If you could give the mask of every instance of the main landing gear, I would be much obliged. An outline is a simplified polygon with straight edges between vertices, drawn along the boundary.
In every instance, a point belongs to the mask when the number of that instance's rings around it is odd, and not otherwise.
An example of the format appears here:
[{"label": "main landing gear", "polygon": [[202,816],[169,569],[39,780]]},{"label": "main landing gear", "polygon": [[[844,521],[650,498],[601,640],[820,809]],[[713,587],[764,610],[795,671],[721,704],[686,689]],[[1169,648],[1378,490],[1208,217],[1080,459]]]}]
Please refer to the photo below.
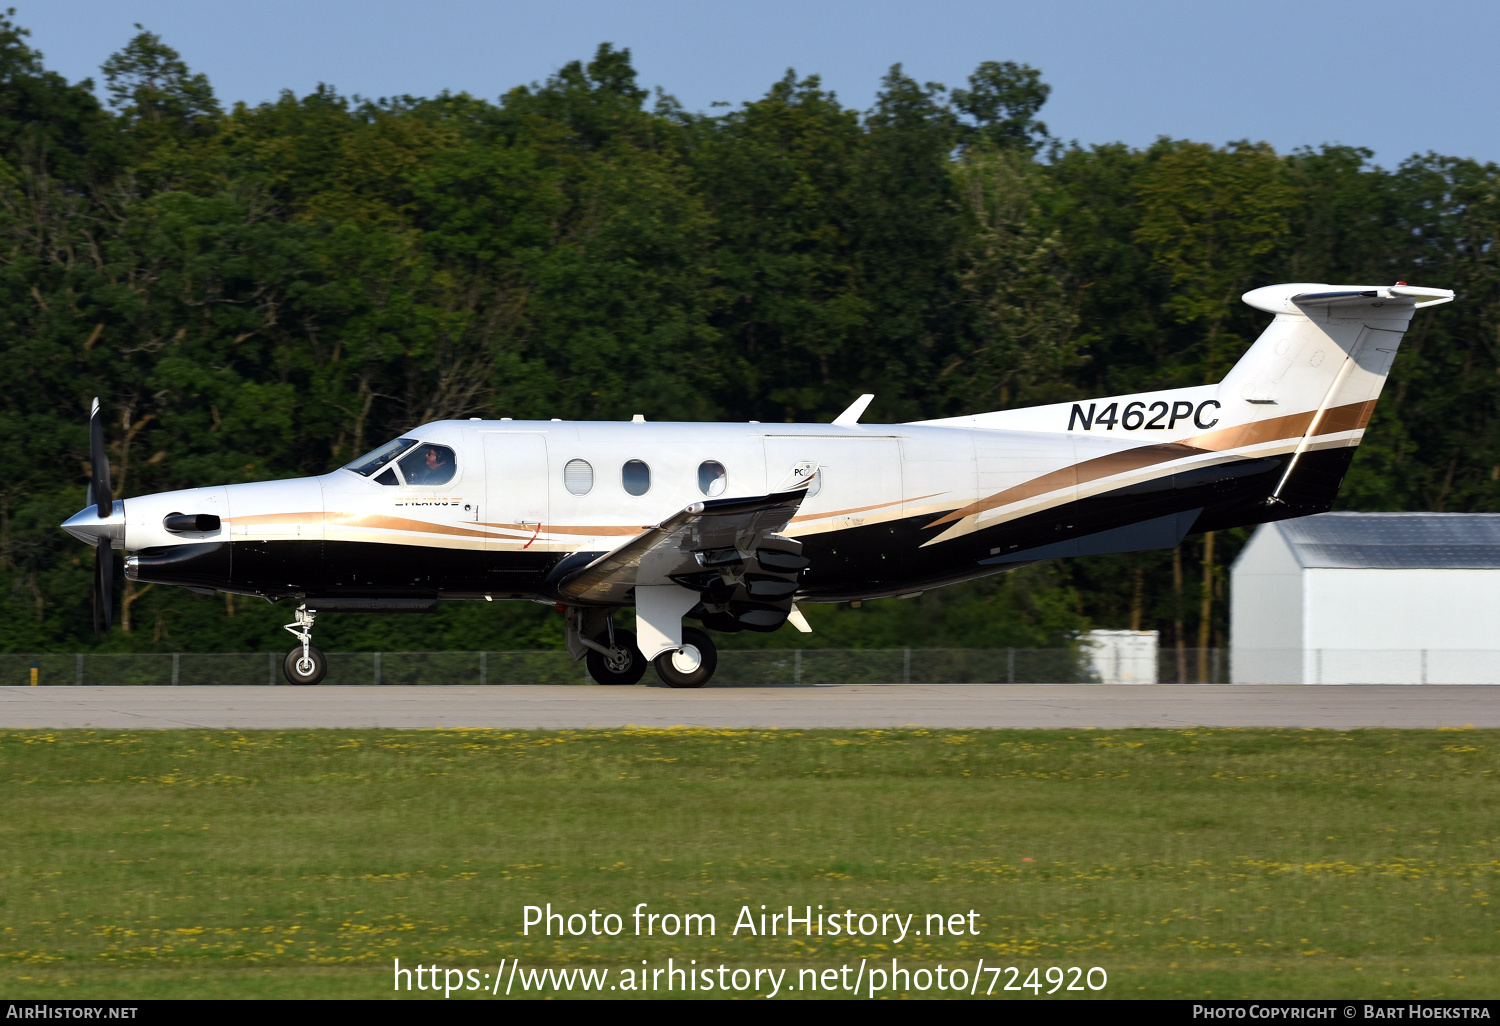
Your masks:
[{"label": "main landing gear", "polygon": [[611,621],[609,631],[598,636],[590,646],[585,659],[589,675],[600,685],[633,685],[639,682],[646,669],[646,662],[636,644],[635,636],[632,632],[614,629]]},{"label": "main landing gear", "polygon": [[695,688],[703,686],[712,676],[717,666],[717,653],[714,644],[704,632],[693,628],[684,627],[682,631],[682,647],[676,651],[662,654],[654,661],[658,676],[672,688]]},{"label": "main landing gear", "polygon": [[300,643],[288,652],[283,662],[283,673],[292,685],[317,685],[325,678],[328,668],[327,658],[320,650],[311,644],[311,635],[316,613],[302,603],[295,612],[295,622],[283,627],[298,638]]},{"label": "main landing gear", "polygon": [[[585,663],[590,677],[601,685],[633,685],[641,680],[647,668],[647,661],[639,650],[635,633],[614,627],[612,616],[601,610],[574,611],[569,610],[570,626],[575,625],[574,641],[584,652]],[[717,667],[717,649],[706,633],[695,628],[683,627],[680,648],[661,654],[653,661],[657,674],[663,682],[674,688],[695,688],[705,686]]]}]

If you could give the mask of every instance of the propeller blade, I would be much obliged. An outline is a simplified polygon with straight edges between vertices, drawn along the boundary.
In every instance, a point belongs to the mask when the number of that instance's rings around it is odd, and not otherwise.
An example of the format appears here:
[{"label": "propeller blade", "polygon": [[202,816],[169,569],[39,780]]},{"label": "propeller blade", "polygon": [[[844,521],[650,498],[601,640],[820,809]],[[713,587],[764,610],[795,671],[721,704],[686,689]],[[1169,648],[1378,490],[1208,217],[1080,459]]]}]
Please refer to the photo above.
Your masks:
[{"label": "propeller blade", "polygon": [[90,501],[96,504],[98,516],[102,519],[111,516],[113,509],[112,484],[109,465],[104,443],[102,413],[99,399],[95,396],[91,410],[89,431],[90,437],[91,479],[90,484]]},{"label": "propeller blade", "polygon": [[108,632],[112,624],[112,618],[114,563],[110,540],[102,537],[96,545],[94,601],[94,622],[96,633],[102,635]]}]

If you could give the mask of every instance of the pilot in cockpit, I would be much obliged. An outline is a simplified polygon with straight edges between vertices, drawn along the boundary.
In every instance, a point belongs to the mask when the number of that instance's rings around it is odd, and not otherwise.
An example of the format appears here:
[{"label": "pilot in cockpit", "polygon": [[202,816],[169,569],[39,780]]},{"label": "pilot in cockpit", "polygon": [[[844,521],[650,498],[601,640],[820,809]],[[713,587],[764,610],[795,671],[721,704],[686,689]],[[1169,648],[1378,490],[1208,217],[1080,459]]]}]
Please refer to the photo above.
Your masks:
[{"label": "pilot in cockpit", "polygon": [[455,470],[452,450],[445,446],[427,445],[421,451],[420,462],[410,456],[401,461],[402,472],[409,484],[437,485],[446,483],[452,479]]}]

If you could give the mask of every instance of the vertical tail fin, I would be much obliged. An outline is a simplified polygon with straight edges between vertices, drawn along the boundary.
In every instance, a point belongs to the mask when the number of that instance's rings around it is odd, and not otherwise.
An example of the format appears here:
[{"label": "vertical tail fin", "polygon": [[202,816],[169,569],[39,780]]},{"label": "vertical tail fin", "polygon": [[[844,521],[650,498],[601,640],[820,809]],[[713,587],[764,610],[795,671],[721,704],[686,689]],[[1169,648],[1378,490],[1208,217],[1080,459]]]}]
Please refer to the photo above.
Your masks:
[{"label": "vertical tail fin", "polygon": [[1304,448],[1357,445],[1414,310],[1453,301],[1452,291],[1399,285],[1384,287],[1298,283],[1269,286],[1245,294],[1244,301],[1276,317],[1219,384],[1183,387],[920,422],[933,425],[1062,433],[1114,444],[1165,443],[1258,456],[1285,454],[1306,441]]},{"label": "vertical tail fin", "polygon": [[[991,445],[975,440],[982,466],[988,457],[996,470],[981,470],[980,498],[927,525],[954,524],[926,545],[1072,503],[1072,516],[1044,526],[1097,536],[1094,553],[1156,547],[1163,543],[1108,533],[1153,523],[1179,539],[1186,530],[1216,530],[1329,510],[1380,394],[1402,338],[1416,309],[1453,301],[1452,291],[1405,286],[1375,287],[1293,283],[1257,289],[1243,296],[1247,303],[1276,317],[1221,382],[921,422],[928,425],[1008,432]],[[1029,477],[1005,469],[1019,451],[1027,455]]]},{"label": "vertical tail fin", "polygon": [[1243,298],[1247,304],[1277,316],[1219,385],[1220,399],[1238,399],[1253,405],[1277,406],[1287,411],[1306,412],[1328,404],[1334,407],[1373,400],[1379,393],[1400,341],[1416,309],[1451,301],[1454,294],[1449,290],[1421,289],[1400,285],[1386,288],[1296,284],[1271,286],[1248,292]]},{"label": "vertical tail fin", "polygon": [[1452,301],[1452,291],[1405,286],[1380,287],[1291,284],[1256,289],[1243,297],[1248,304],[1277,316],[1221,383],[1216,391],[1228,417],[1240,423],[1216,432],[1211,448],[1222,449],[1296,440],[1271,499],[1300,510],[1327,509],[1338,488],[1352,452],[1319,461],[1327,466],[1309,467],[1308,453],[1352,448],[1359,445],[1404,334],[1416,309]]}]

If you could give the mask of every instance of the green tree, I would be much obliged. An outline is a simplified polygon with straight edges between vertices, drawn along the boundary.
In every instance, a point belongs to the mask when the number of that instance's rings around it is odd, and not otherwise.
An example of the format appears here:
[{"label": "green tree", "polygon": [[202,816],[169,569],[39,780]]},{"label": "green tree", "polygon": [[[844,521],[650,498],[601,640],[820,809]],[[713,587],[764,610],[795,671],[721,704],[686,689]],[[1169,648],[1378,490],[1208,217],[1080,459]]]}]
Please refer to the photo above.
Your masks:
[{"label": "green tree", "polygon": [[150,125],[181,132],[199,134],[211,129],[221,110],[206,76],[201,73],[192,73],[177,51],[162,42],[161,37],[136,24],[137,33],[122,51],[109,57],[102,67],[111,104],[131,126]]},{"label": "green tree", "polygon": [[65,183],[72,192],[86,192],[108,177],[120,153],[110,118],[93,95],[91,81],[69,84],[63,77],[42,67],[42,55],[25,43],[29,32],[13,23],[14,8],[0,14],[0,162],[0,175],[16,183],[27,176]]},{"label": "green tree", "polygon": [[1172,287],[1163,307],[1181,323],[1199,326],[1203,332],[1200,353],[1195,354],[1204,382],[1219,380],[1254,337],[1233,329],[1246,323],[1237,298],[1255,282],[1263,281],[1290,229],[1289,212],[1300,199],[1288,176],[1285,164],[1266,144],[1237,143],[1220,150],[1205,144],[1163,141],[1154,146],[1148,168],[1137,187],[1141,202],[1141,221],[1133,237],[1150,248],[1154,265],[1165,273]]},{"label": "green tree", "polygon": [[762,98],[724,116],[694,123],[690,159],[695,182],[714,221],[716,242],[709,257],[721,291],[710,321],[724,339],[724,383],[716,397],[733,418],[787,421],[836,414],[848,400],[852,381],[863,381],[861,344],[871,302],[859,287],[854,231],[859,212],[855,192],[855,165],[864,142],[856,114],[841,107],[815,76],[800,80],[791,71]]},{"label": "green tree", "polygon": [[[857,165],[855,232],[860,288],[870,307],[860,348],[861,372],[850,376],[878,395],[875,415],[895,420],[917,418],[928,406],[933,378],[955,347],[964,344],[954,255],[962,217],[950,161],[956,140],[954,117],[943,98],[944,88],[937,84],[918,85],[896,65],[891,68],[866,119],[866,142]],[[859,393],[845,391],[849,400]]]},{"label": "green tree", "polygon": [[953,355],[940,374],[957,408],[976,410],[1021,406],[1073,397],[1077,389],[1077,374],[1084,359],[1074,333],[1078,322],[1069,286],[1070,273],[1062,233],[1041,217],[1044,196],[1054,188],[1045,170],[1024,151],[982,145],[968,150],[953,170],[965,217],[957,272],[963,300],[971,315],[972,345]]},{"label": "green tree", "polygon": [[1050,96],[1051,87],[1041,80],[1040,71],[1023,63],[986,61],[968,78],[969,88],[952,90],[952,106],[969,119],[961,125],[961,136],[971,144],[982,141],[996,148],[1012,148],[1034,153],[1051,141],[1046,125],[1035,117]]}]

